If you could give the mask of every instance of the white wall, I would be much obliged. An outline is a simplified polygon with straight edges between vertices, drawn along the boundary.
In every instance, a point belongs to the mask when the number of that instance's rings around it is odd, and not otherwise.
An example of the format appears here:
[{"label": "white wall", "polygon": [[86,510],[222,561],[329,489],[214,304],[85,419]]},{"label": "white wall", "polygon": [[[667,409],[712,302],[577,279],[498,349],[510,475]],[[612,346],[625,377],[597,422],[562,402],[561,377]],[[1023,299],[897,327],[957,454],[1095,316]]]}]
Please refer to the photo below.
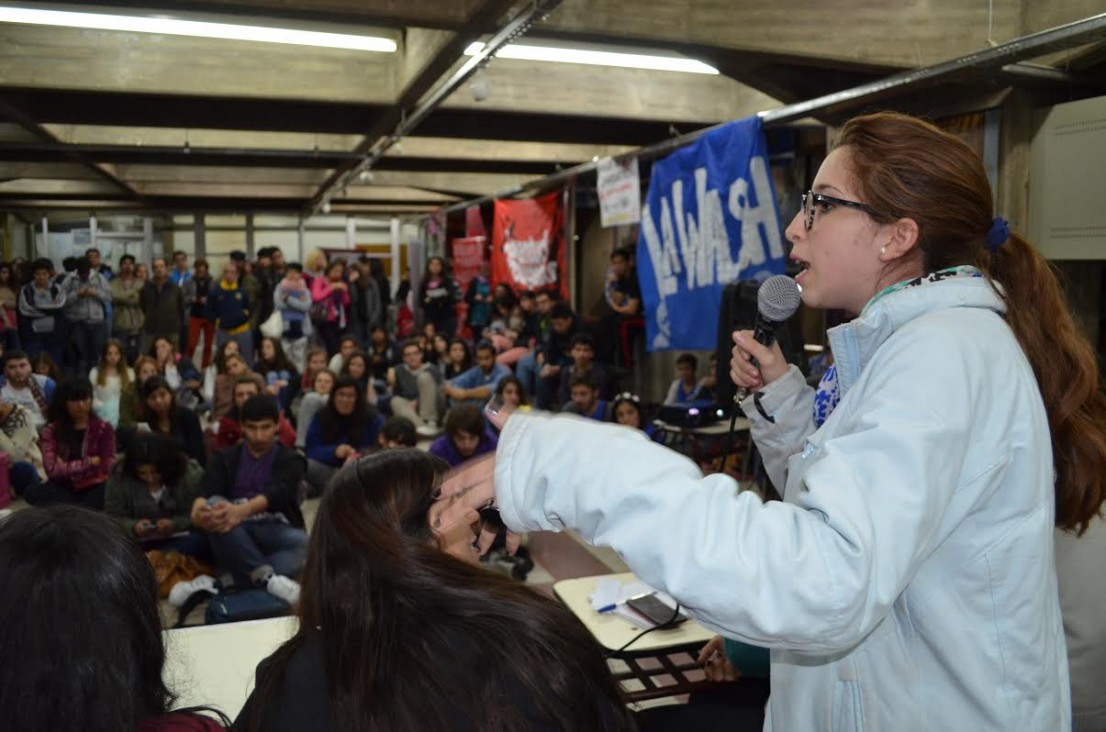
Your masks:
[{"label": "white wall", "polygon": [[1039,125],[1031,146],[1031,163],[1029,181],[1029,238],[1046,257],[1058,260],[1106,260],[1106,165],[1106,96],[1054,106],[1040,114]]}]

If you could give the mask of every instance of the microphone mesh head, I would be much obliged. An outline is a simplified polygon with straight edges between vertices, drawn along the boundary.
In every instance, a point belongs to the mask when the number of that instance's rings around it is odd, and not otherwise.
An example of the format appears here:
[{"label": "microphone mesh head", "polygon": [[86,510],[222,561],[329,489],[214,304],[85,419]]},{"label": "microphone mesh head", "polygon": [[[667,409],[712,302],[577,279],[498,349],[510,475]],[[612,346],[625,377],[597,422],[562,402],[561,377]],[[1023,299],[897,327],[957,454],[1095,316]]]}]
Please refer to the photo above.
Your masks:
[{"label": "microphone mesh head", "polygon": [[801,296],[799,287],[792,278],[784,275],[777,275],[769,278],[762,283],[758,290],[758,309],[762,317],[771,322],[781,322],[786,320],[794,314],[801,304]]}]

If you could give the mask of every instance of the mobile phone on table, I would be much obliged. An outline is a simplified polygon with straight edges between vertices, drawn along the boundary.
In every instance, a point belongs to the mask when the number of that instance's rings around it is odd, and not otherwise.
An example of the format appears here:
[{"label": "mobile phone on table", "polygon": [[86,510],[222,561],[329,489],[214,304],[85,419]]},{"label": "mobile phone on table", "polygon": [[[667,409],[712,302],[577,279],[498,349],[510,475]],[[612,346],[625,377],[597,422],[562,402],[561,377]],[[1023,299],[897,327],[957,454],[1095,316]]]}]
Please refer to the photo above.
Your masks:
[{"label": "mobile phone on table", "polygon": [[687,620],[684,615],[658,598],[654,592],[644,595],[631,598],[626,601],[626,605],[634,611],[657,626],[662,627],[673,627]]}]

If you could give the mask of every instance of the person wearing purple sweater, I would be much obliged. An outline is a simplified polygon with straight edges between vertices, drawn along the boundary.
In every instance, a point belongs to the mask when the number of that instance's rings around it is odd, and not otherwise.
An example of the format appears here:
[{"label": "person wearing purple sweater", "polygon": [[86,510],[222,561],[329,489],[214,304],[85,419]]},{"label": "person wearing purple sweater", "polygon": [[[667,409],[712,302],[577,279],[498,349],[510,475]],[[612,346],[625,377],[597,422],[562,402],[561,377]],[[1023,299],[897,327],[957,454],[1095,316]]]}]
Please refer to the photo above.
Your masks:
[{"label": "person wearing purple sweater", "polygon": [[498,437],[487,427],[480,408],[470,404],[462,404],[454,407],[447,416],[445,423],[445,434],[435,440],[428,449],[430,453],[444,460],[452,467],[459,465],[475,457],[496,450]]}]

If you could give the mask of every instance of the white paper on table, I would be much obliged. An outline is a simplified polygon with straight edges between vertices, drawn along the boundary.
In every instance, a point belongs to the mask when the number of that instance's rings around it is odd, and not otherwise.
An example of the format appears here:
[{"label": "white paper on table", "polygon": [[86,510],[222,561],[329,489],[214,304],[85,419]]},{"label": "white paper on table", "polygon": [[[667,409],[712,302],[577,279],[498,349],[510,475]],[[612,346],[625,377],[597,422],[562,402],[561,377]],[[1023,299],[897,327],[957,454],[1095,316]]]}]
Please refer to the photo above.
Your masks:
[{"label": "white paper on table", "polygon": [[655,627],[653,623],[634,611],[625,604],[626,600],[644,594],[654,593],[659,600],[675,610],[677,602],[667,593],[656,591],[638,579],[623,583],[619,579],[603,578],[597,582],[595,590],[589,599],[592,609],[597,612],[602,608],[612,605],[616,606],[609,614],[617,616],[643,630]]}]

